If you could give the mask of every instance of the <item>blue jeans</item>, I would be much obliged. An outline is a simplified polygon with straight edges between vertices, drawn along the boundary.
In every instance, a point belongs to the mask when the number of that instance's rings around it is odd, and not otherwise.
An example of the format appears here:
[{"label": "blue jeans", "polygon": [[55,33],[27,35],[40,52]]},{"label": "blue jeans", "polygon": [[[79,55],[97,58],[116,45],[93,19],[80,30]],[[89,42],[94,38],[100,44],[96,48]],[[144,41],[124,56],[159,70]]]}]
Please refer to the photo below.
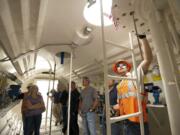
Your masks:
[{"label": "blue jeans", "polygon": [[[112,123],[111,126],[111,135],[123,135],[123,122],[122,121],[120,122]],[[106,124],[104,120],[104,126],[102,128],[102,135],[107,135],[106,132]]]},{"label": "blue jeans", "polygon": [[88,112],[82,115],[84,116],[82,117],[83,121],[82,120],[83,124],[83,135],[96,135],[96,113],[94,112]]},{"label": "blue jeans", "polygon": [[24,116],[22,116],[23,126],[23,135],[32,135],[33,133],[33,127],[32,125],[30,129],[28,126],[29,126],[28,122],[28,118]]},{"label": "blue jeans", "polygon": [[[132,122],[128,120],[127,119],[124,123],[125,135],[141,135],[140,128],[140,124],[138,123]],[[149,135],[149,132],[148,123],[144,123],[144,129],[145,135]]]},{"label": "blue jeans", "polygon": [[122,122],[115,122],[117,123],[112,123],[111,126],[111,135],[123,135],[123,127]]},{"label": "blue jeans", "polygon": [[39,115],[29,116],[23,118],[23,124],[24,128],[23,126],[24,131],[24,135],[32,135],[32,132],[34,132],[34,135],[40,135],[40,128],[42,117],[42,116],[40,113]]}]

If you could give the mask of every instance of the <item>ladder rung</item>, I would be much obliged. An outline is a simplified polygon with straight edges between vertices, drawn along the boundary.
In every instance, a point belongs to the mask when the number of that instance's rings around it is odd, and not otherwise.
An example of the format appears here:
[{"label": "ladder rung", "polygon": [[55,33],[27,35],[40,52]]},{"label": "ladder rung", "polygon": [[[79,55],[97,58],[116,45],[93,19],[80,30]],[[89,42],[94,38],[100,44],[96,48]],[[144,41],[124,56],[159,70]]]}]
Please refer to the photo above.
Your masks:
[{"label": "ladder rung", "polygon": [[141,112],[136,112],[138,113],[127,114],[129,115],[123,115],[118,117],[114,117],[110,118],[110,122],[113,123],[121,121],[127,119],[131,117],[140,116]]},{"label": "ladder rung", "polygon": [[133,49],[120,45],[115,43],[111,41],[106,40],[105,42],[116,47],[120,48],[131,51]]},{"label": "ladder rung", "polygon": [[122,77],[110,75],[108,75],[109,78],[121,80],[123,79],[128,80],[136,80],[138,78],[126,77]]}]

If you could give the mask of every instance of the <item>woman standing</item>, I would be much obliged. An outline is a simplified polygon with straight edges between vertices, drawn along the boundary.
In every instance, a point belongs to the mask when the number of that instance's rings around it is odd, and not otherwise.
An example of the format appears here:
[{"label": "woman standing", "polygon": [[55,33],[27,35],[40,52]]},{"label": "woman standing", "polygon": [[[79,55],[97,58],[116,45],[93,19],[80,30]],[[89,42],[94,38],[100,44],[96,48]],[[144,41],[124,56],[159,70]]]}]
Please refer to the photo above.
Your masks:
[{"label": "woman standing", "polygon": [[33,131],[34,133],[34,135],[40,135],[40,127],[42,118],[42,114],[45,110],[45,107],[43,99],[41,95],[38,91],[38,87],[36,85],[32,85],[29,89],[29,91],[28,92],[24,94],[24,96],[22,104],[22,111],[24,126],[24,135],[31,135]]}]

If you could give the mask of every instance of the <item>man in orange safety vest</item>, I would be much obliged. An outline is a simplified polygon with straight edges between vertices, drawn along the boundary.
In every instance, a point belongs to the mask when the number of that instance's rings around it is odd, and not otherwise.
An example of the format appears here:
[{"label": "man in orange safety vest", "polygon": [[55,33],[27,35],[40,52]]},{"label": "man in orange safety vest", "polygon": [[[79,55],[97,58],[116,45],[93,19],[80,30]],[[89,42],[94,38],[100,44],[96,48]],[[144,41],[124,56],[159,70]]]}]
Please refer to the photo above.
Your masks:
[{"label": "man in orange safety vest", "polygon": [[[141,42],[142,51],[143,59],[137,68],[137,74],[138,74],[137,78],[140,85],[139,89],[140,93],[139,93],[142,105],[143,116],[145,132],[145,135],[149,135],[149,133],[147,121],[147,111],[146,107],[147,99],[147,92],[144,91],[143,83],[144,77],[144,76],[147,72],[152,60],[152,52],[147,39],[146,40],[146,35],[137,35]],[[126,115],[138,112],[137,91],[137,87],[134,81],[132,80],[123,80],[118,84],[117,88],[118,92],[118,97],[120,113],[122,115]],[[125,135],[141,135],[140,130],[139,117],[137,116],[138,117],[133,117],[127,118],[129,119],[124,122],[125,130]],[[118,61],[114,66],[114,71],[120,75],[122,76],[131,77],[135,77],[135,74],[134,70],[131,74],[129,71],[131,70],[131,66],[128,62],[124,61]]]}]

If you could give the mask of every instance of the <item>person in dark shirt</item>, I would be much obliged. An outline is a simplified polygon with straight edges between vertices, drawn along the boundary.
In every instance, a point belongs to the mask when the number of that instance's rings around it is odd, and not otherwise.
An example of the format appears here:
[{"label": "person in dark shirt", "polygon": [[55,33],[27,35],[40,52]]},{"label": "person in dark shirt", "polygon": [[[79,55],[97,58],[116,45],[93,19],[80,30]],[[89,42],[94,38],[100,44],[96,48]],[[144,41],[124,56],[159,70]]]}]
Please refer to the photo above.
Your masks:
[{"label": "person in dark shirt", "polygon": [[66,86],[61,82],[59,82],[59,84],[61,88],[62,94],[60,100],[60,102],[62,106],[62,110],[63,122],[63,126],[62,131],[65,135],[67,128],[67,108],[68,94]]},{"label": "person in dark shirt", "polygon": [[62,95],[60,84],[57,85],[57,90],[51,90],[49,94],[48,92],[48,95],[51,99],[53,102],[53,113],[52,111],[54,118],[55,116],[55,126],[57,126],[59,122],[61,125],[61,109],[62,111],[61,106],[60,99]]},{"label": "person in dark shirt", "polygon": [[[118,109],[119,111],[119,106],[117,100],[118,99],[117,96],[117,88],[116,88],[118,84],[118,83],[115,82],[115,80],[109,80],[108,84],[110,92],[109,90],[109,98],[111,109],[111,117],[119,116],[119,112]],[[111,135],[122,135],[122,122],[115,122],[117,123],[112,123],[111,126]]]},{"label": "person in dark shirt", "polygon": [[78,120],[78,112],[79,108],[80,94],[77,89],[76,86],[76,84],[73,80],[71,83],[71,98],[70,113],[70,135],[79,135],[79,131]]},{"label": "person in dark shirt", "polygon": [[62,96],[61,94],[60,102],[63,106],[67,106],[68,94],[67,90],[66,89],[62,91]]},{"label": "person in dark shirt", "polygon": [[108,84],[109,88],[109,97],[110,105],[113,111],[111,114],[113,116],[117,115],[116,116],[118,115],[118,113],[117,111],[119,110],[117,100],[117,88],[116,88],[118,84],[119,83],[115,83],[115,80],[109,80]]}]

